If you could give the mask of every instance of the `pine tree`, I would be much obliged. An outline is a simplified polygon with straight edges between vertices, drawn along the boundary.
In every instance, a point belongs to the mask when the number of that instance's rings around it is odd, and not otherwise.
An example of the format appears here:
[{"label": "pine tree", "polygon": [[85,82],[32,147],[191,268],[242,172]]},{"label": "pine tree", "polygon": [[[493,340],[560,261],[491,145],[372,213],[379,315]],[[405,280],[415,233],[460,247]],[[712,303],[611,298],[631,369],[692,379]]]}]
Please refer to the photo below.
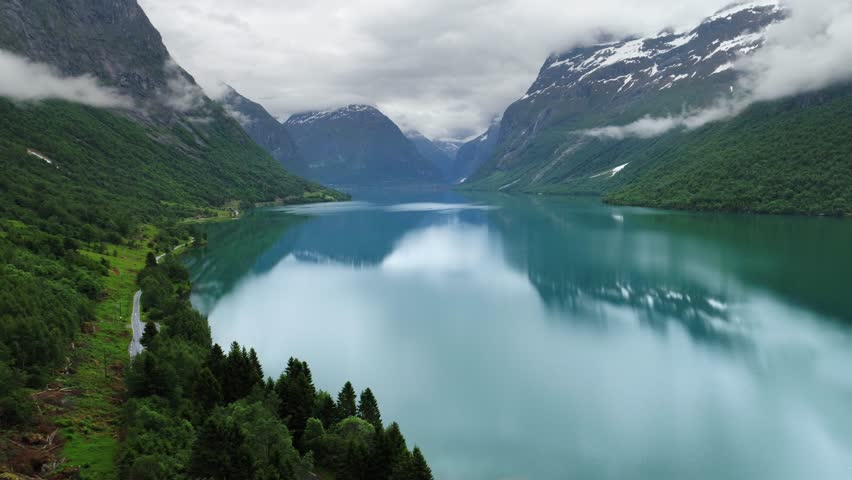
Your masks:
[{"label": "pine tree", "polygon": [[145,325],[142,337],[141,336],[140,341],[141,345],[148,349],[150,349],[153,341],[158,334],[157,328],[154,322],[150,320],[148,320]]},{"label": "pine tree", "polygon": [[200,406],[206,412],[210,411],[217,405],[222,403],[223,398],[220,384],[208,367],[204,367],[193,385],[192,398],[193,402]]},{"label": "pine tree", "polygon": [[192,449],[188,474],[192,478],[202,478],[212,480],[249,480],[254,478],[254,460],[249,449],[246,445],[245,438],[238,425],[225,421],[220,414],[216,414],[207,420],[199,432],[197,439]]},{"label": "pine tree", "polygon": [[394,471],[398,468],[407,468],[408,464],[407,461],[410,456],[407,449],[405,441],[396,423],[392,423],[387,430],[377,430],[374,439],[372,453],[370,460],[369,478],[372,480],[387,480],[391,478]]},{"label": "pine tree", "polygon": [[352,416],[356,416],[357,412],[356,403],[356,394],[351,382],[347,381],[343,388],[339,394],[337,403],[338,407],[338,421]]},{"label": "pine tree", "polygon": [[370,388],[366,388],[361,394],[358,409],[358,416],[370,423],[376,428],[376,431],[381,431],[383,427],[380,413],[377,401]]},{"label": "pine tree", "polygon": [[426,461],[419,448],[415,446],[412,453],[411,471],[412,480],[433,480],[433,476],[431,470]]},{"label": "pine tree", "polygon": [[251,363],[248,353],[245,348],[241,348],[237,342],[233,342],[226,361],[225,366],[223,393],[227,404],[243,398],[250,394],[254,386],[262,377],[258,379],[254,368]]},{"label": "pine tree", "polygon": [[206,361],[206,365],[210,370],[222,386],[224,383],[226,358],[223,350],[218,344],[214,344]]},{"label": "pine tree", "polygon": [[360,442],[348,442],[346,449],[341,468],[336,477],[341,480],[372,480],[369,476],[369,451],[366,445]]},{"label": "pine tree", "polygon": [[336,422],[337,412],[337,406],[329,393],[323,391],[317,392],[313,413],[314,417],[320,420],[325,428],[331,428]]},{"label": "pine tree", "polygon": [[293,435],[297,448],[302,449],[301,437],[306,425],[307,421],[313,414],[316,397],[316,389],[312,382],[312,376],[307,363],[294,358],[290,358],[287,368],[276,385],[275,390],[280,400],[279,414],[282,419],[286,419],[287,425]]},{"label": "pine tree", "polygon": [[156,259],[156,257],[153,252],[148,252],[146,256],[146,267],[156,267],[158,263]]},{"label": "pine tree", "polygon": [[254,348],[251,348],[249,352],[249,359],[252,366],[254,370],[255,375],[257,379],[257,382],[262,382],[264,378],[264,373],[256,352]]}]

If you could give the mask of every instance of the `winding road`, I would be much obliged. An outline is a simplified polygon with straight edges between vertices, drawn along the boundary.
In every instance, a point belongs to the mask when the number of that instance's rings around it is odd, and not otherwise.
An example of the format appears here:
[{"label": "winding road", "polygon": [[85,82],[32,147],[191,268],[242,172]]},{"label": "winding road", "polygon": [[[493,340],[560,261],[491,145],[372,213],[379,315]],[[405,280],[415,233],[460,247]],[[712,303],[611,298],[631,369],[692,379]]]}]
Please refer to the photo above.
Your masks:
[{"label": "winding road", "polygon": [[[131,318],[132,339],[128,349],[131,360],[145,349],[141,342],[141,338],[144,332],[144,325],[141,320],[141,313],[140,302],[142,294],[142,290],[138,290],[135,294],[133,300],[133,308]],[[174,252],[194,242],[194,238],[191,238],[189,242],[174,247],[173,252]],[[162,254],[156,257],[157,264],[164,258],[166,254]]]},{"label": "winding road", "polygon": [[141,321],[141,312],[140,303],[142,292],[143,291],[139,290],[135,293],[133,300],[133,308],[131,317],[132,339],[129,348],[129,352],[131,359],[135,358],[144,348],[141,343],[141,338],[144,331],[144,326]]}]

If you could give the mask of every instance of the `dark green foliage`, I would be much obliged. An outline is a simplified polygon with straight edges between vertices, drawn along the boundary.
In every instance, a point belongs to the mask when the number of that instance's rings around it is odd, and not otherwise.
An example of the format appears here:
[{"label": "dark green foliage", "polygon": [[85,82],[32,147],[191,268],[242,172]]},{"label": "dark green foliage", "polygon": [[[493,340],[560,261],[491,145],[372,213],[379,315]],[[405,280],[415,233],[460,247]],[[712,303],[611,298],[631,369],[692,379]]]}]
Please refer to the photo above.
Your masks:
[{"label": "dark green foliage", "polygon": [[204,423],[192,448],[188,473],[190,477],[214,480],[250,480],[254,478],[255,466],[251,451],[244,434],[236,422],[228,422],[222,413],[218,413],[213,415]]},{"label": "dark green foliage", "polygon": [[224,363],[223,376],[219,378],[223,386],[224,399],[226,403],[230,403],[245,397],[249,395],[256,384],[261,383],[263,379],[252,364],[251,360],[245,348],[240,346],[237,342],[233,342],[228,355]]},{"label": "dark green foliage", "polygon": [[316,396],[313,413],[313,416],[320,421],[325,428],[329,428],[336,422],[337,416],[337,406],[330,394],[324,391],[319,391]]},{"label": "dark green foliage", "polygon": [[852,215],[852,156],[852,123],[848,114],[852,106],[852,86],[782,101],[757,105],[732,120],[707,126],[697,131],[671,135],[660,141],[650,151],[642,152],[644,157],[653,156],[654,161],[637,173],[636,179],[607,197],[613,203],[643,205],[666,208],[766,213],[775,214]]},{"label": "dark green foliage", "polygon": [[264,377],[264,373],[258,357],[256,352],[254,348],[250,348],[249,353],[249,359],[252,366],[255,374],[257,378],[261,381]]},{"label": "dark green foliage", "polygon": [[346,382],[346,383],[338,395],[337,408],[338,406],[338,419],[341,420],[346,418],[355,416],[357,414],[356,401],[356,394],[351,382]]},{"label": "dark green foliage", "polygon": [[127,383],[131,394],[138,397],[157,396],[165,398],[175,398],[178,377],[174,366],[162,361],[158,352],[150,351],[144,351],[134,359],[127,377]]},{"label": "dark green foliage", "polygon": [[146,322],[142,337],[141,336],[140,343],[146,348],[150,347],[158,333],[157,327],[154,322],[150,320]]},{"label": "dark green foliage", "polygon": [[[777,214],[832,215],[852,215],[852,163],[848,154],[852,149],[852,124],[848,113],[852,107],[852,86],[846,85],[778,101],[756,104],[735,118],[710,124],[693,131],[674,131],[652,139],[627,138],[623,140],[591,139],[577,133],[583,128],[626,124],[649,112],[666,112],[672,105],[647,104],[635,112],[614,118],[597,119],[583,115],[582,120],[550,126],[536,135],[535,139],[514,154],[518,163],[498,169],[493,164],[501,153],[465,187],[492,190],[511,184],[511,190],[527,192],[602,196],[610,203],[676,209]],[[629,165],[617,175],[598,175],[623,164]]]},{"label": "dark green foliage", "polygon": [[361,393],[358,408],[358,416],[371,424],[379,431],[383,429],[378,403],[370,388],[367,388]]},{"label": "dark green foliage", "polygon": [[215,407],[223,402],[222,390],[219,382],[210,370],[211,369],[204,367],[193,386],[192,397],[195,403],[205,412],[209,412]]},{"label": "dark green foliage", "polygon": [[415,446],[412,453],[413,462],[412,463],[411,473],[414,480],[432,480],[433,476],[431,470],[426,461],[420,449]]},{"label": "dark green foliage", "polygon": [[316,397],[316,390],[313,384],[312,376],[307,363],[294,358],[290,358],[286,369],[276,384],[275,390],[280,400],[280,407],[279,414],[281,418],[286,419],[287,425],[295,437],[297,446],[302,447],[301,438],[308,420],[313,414]]}]

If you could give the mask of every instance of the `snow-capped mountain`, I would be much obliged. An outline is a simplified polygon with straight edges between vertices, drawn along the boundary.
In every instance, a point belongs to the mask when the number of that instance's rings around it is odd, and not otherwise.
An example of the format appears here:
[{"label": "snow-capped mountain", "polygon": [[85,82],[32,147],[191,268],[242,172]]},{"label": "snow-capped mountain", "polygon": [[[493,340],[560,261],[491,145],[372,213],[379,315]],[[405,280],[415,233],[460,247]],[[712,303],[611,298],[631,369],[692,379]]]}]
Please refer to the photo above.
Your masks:
[{"label": "snow-capped mountain", "polygon": [[444,179],[451,182],[455,182],[455,164],[458,151],[463,142],[432,140],[417,131],[410,131],[406,133],[406,137],[413,142],[420,154],[441,170]]},{"label": "snow-capped mountain", "polygon": [[443,180],[440,170],[420,154],[415,146],[391,120],[374,107],[363,105],[350,105],[337,110],[301,113],[292,116],[283,124],[294,140],[305,162],[305,170],[296,170],[311,179],[326,183],[340,185],[370,185],[400,183],[437,183]]},{"label": "snow-capped mountain", "polygon": [[[509,107],[504,114],[494,158],[476,177],[482,179],[498,171],[510,170],[521,164],[542,161],[553,169],[563,160],[567,160],[577,148],[576,140],[567,140],[563,132],[584,128],[627,123],[649,113],[656,115],[681,111],[686,107],[699,107],[714,101],[721,95],[730,94],[737,80],[737,73],[733,66],[737,59],[749,55],[762,46],[767,29],[785,17],[786,12],[776,1],[764,0],[730,6],[707,18],[693,29],[683,32],[665,31],[651,37],[627,39],[610,43],[580,47],[550,56],[544,63],[537,78],[524,96]],[[547,178],[548,172],[538,170],[533,174],[540,182]]]}]

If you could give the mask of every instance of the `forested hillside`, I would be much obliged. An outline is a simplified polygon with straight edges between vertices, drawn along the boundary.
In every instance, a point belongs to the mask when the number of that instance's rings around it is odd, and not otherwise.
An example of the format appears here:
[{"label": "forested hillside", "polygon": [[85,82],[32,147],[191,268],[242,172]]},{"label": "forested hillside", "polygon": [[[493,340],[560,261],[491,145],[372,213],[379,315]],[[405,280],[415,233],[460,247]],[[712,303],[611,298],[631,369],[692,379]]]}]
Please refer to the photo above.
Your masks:
[{"label": "forested hillside", "polygon": [[771,102],[757,103],[740,115],[723,118],[696,130],[676,129],[668,133],[608,138],[589,134],[589,130],[616,125],[628,125],[641,119],[670,117],[734,99],[741,95],[740,72],[734,66],[762,49],[767,31],[786,19],[789,12],[774,2],[747,2],[732,5],[707,18],[691,31],[678,33],[663,32],[653,37],[630,39],[574,49],[550,56],[525,96],[506,109],[499,133],[500,138],[485,164],[467,180],[464,187],[472,189],[601,196],[611,202],[669,208],[749,212],[842,215],[852,213],[849,133],[852,128],[848,111],[852,87],[844,85]]},{"label": "forested hillside", "polygon": [[[368,387],[358,395],[352,385],[347,382],[336,397],[315,388],[309,364],[292,357],[279,379],[266,378],[255,351],[233,342],[227,352],[212,343],[207,320],[190,307],[188,272],[170,255],[160,265],[153,261],[138,275],[144,291],[142,302],[150,320],[142,340],[147,349],[135,359],[127,378],[130,399],[125,408],[128,433],[118,459],[120,479],[282,479],[313,478],[313,472],[324,472],[338,479],[372,479],[427,480],[433,477],[419,449],[409,450],[396,422],[385,426],[376,398]],[[162,324],[159,333],[153,322]]]}]

